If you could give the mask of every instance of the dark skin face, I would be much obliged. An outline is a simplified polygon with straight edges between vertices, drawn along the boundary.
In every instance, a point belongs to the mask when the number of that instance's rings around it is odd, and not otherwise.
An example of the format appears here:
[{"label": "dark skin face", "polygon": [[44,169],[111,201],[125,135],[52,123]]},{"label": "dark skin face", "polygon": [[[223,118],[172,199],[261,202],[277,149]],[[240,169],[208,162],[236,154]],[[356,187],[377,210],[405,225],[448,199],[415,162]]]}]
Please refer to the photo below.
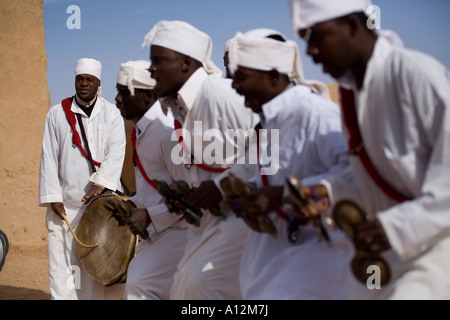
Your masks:
[{"label": "dark skin face", "polygon": [[[376,40],[376,35],[368,31],[360,19],[356,15],[352,14],[344,18],[332,20],[317,24],[308,30],[300,30],[298,34],[308,42],[307,54],[311,56],[315,63],[321,63],[325,72],[337,79],[350,70],[354,76],[359,88],[361,88],[363,81],[368,60],[370,59]],[[354,231],[354,236],[353,240],[356,248],[371,253],[378,254],[390,248],[389,240],[379,220],[375,219],[361,223]],[[313,188],[320,188],[324,189],[324,186],[320,186],[304,187],[303,192],[307,193]],[[329,201],[326,190],[325,193],[320,192],[328,207]]]},{"label": "dark skin face", "polygon": [[152,78],[156,80],[155,90],[159,97],[176,97],[177,92],[201,64],[200,64],[190,57],[164,47],[153,45],[152,44],[150,54],[150,59],[152,63],[149,69]]},{"label": "dark skin face", "polygon": [[239,94],[245,97],[245,106],[251,108],[253,112],[257,113],[261,112],[262,105],[272,99],[284,90],[289,83],[286,77],[274,70],[267,72],[261,71],[239,66],[234,75],[233,79],[232,86],[236,91]]},{"label": "dark skin face", "polygon": [[147,111],[156,101],[157,97],[156,93],[152,90],[135,89],[135,94],[132,96],[127,86],[117,84],[116,88],[118,92],[115,99],[117,108],[119,109],[122,115],[125,119],[130,120],[136,123]]},{"label": "dark skin face", "polygon": [[224,66],[226,70],[226,78],[232,79],[233,77],[231,72],[228,66],[229,64],[229,55],[228,51],[226,52],[225,53],[223,58],[224,64]]},{"label": "dark skin face", "polygon": [[101,81],[93,75],[85,74],[78,74],[75,79],[75,84],[76,92],[79,98],[85,102],[89,102],[94,99],[101,84]]},{"label": "dark skin face", "polygon": [[324,72],[329,74],[337,79],[344,75],[349,70],[351,70],[358,82],[362,82],[364,76],[367,63],[373,50],[376,39],[355,15],[350,15],[344,19],[336,19],[316,24],[312,28],[300,30],[299,34],[307,43],[307,54],[311,56],[314,62],[322,64]]}]

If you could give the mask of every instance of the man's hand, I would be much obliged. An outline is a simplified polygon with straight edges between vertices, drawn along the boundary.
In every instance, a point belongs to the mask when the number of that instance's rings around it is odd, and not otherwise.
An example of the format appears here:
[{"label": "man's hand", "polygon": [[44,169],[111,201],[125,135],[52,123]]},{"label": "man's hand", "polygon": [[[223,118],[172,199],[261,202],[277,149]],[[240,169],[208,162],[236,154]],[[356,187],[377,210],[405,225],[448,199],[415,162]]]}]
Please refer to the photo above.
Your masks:
[{"label": "man's hand", "polygon": [[81,201],[86,205],[90,202],[91,198],[92,198],[101,194],[104,189],[104,187],[99,185],[92,185],[90,189],[85,195],[82,199]]},{"label": "man's hand", "polygon": [[285,196],[284,201],[285,204],[290,204],[294,206],[295,210],[303,216],[311,218],[314,216],[318,217],[320,213],[329,208],[330,202],[327,190],[325,186],[321,185],[312,185],[314,186],[303,187],[299,188],[295,191],[290,192],[289,196]]},{"label": "man's hand", "polygon": [[223,199],[220,191],[217,187],[213,181],[203,181],[194,191],[190,196],[190,201],[194,207],[205,209],[209,209],[220,203]]},{"label": "man's hand", "polygon": [[59,202],[54,202],[56,203],[51,203],[51,207],[54,212],[63,220],[64,220],[63,214],[64,215],[66,215],[65,210],[63,203]]},{"label": "man's hand", "polygon": [[283,186],[267,186],[256,190],[245,196],[241,198],[234,201],[234,209],[239,208],[240,212],[244,212],[248,215],[253,216],[265,216],[270,212],[276,210],[282,204]]},{"label": "man's hand", "polygon": [[382,252],[391,248],[389,241],[380,221],[377,219],[374,220],[366,221],[362,223],[354,228],[354,239],[353,239],[356,249],[357,249],[374,254],[379,254]]},{"label": "man's hand", "polygon": [[142,235],[147,234],[146,230],[149,225],[151,221],[150,217],[147,210],[144,208],[132,208],[130,212],[130,216],[126,219],[126,222],[129,227],[131,232],[136,235]]}]

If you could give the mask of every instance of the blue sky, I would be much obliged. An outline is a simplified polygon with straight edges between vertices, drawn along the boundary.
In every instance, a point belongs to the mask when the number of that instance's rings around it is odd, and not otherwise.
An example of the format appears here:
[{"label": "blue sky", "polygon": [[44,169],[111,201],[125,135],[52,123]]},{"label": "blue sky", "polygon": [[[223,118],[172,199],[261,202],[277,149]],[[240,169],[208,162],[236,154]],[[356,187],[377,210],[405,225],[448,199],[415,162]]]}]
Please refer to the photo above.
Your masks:
[{"label": "blue sky", "polygon": [[[305,44],[293,33],[287,0],[105,0],[44,0],[43,8],[47,58],[47,79],[52,105],[58,103],[63,99],[74,94],[74,65],[76,60],[83,57],[95,58],[101,61],[103,66],[102,79],[102,91],[105,98],[114,103],[117,72],[121,63],[129,60],[148,59],[150,49],[141,50],[141,44],[144,37],[154,24],[160,20],[184,20],[210,35],[213,42],[212,60],[223,70],[223,44],[239,31],[244,32],[251,29],[264,27],[279,30],[299,44],[306,78],[320,80],[326,82],[336,82],[322,71],[321,67],[313,63],[305,53]],[[381,8],[381,28],[395,30],[404,41],[406,47],[430,54],[450,69],[450,0],[372,0],[373,4]],[[73,13],[67,13],[67,9],[71,4],[80,7],[81,29],[67,29],[67,21]]]}]

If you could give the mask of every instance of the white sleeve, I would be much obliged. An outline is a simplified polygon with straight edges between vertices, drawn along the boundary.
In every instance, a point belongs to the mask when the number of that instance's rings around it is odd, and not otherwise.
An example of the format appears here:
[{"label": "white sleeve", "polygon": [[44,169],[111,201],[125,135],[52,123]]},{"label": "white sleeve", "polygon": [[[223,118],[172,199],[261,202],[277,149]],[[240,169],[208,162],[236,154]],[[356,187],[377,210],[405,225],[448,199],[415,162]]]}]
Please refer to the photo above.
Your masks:
[{"label": "white sleeve", "polygon": [[38,206],[48,206],[54,202],[63,202],[63,197],[61,187],[59,180],[59,147],[56,135],[56,131],[52,109],[47,114],[44,127],[42,148],[40,162],[39,187],[39,193]]}]

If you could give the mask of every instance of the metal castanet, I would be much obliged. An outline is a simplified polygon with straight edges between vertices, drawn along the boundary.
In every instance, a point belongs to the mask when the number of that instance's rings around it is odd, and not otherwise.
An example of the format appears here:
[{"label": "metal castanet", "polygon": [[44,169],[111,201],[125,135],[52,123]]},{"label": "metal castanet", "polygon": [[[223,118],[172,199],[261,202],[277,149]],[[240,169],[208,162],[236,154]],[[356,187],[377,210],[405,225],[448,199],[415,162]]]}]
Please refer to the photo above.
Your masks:
[{"label": "metal castanet", "polygon": [[[351,262],[352,271],[357,279],[366,285],[368,278],[372,275],[367,272],[369,267],[374,266],[379,268],[380,272],[380,284],[384,285],[389,282],[391,275],[390,269],[388,263],[380,255],[360,250],[356,247],[356,253]],[[354,202],[347,200],[343,200],[336,204],[333,210],[333,218],[335,225],[345,232],[349,238],[353,241],[354,237],[354,231],[357,226],[366,221],[366,216],[361,208],[358,207]]]},{"label": "metal castanet", "polygon": [[191,190],[186,182],[180,180],[174,182],[171,187],[165,181],[157,180],[153,180],[153,181],[157,187],[158,192],[165,198],[165,202],[168,207],[170,212],[177,214],[182,214],[187,222],[196,226],[200,226],[200,222],[203,215],[202,211],[189,203],[189,195],[191,192]]},{"label": "metal castanet", "polygon": [[320,217],[321,211],[318,207],[314,199],[306,193],[302,191],[303,186],[302,185],[300,179],[292,175],[288,175],[286,178],[286,183],[288,187],[288,195],[285,197],[284,202],[288,202],[294,204],[297,209],[297,212],[301,215],[298,217],[300,220],[305,218],[313,222],[315,230],[320,239],[326,241],[328,245],[332,246],[332,242],[327,230],[323,224]]},{"label": "metal castanet", "polygon": [[227,197],[227,200],[232,208],[236,215],[242,218],[245,222],[252,230],[263,233],[268,233],[275,236],[278,233],[271,219],[266,215],[256,216],[248,214],[244,211],[240,210],[238,200],[252,192],[252,187],[248,184],[246,184],[241,180],[231,173],[227,177],[223,178],[220,182],[221,187]]}]

